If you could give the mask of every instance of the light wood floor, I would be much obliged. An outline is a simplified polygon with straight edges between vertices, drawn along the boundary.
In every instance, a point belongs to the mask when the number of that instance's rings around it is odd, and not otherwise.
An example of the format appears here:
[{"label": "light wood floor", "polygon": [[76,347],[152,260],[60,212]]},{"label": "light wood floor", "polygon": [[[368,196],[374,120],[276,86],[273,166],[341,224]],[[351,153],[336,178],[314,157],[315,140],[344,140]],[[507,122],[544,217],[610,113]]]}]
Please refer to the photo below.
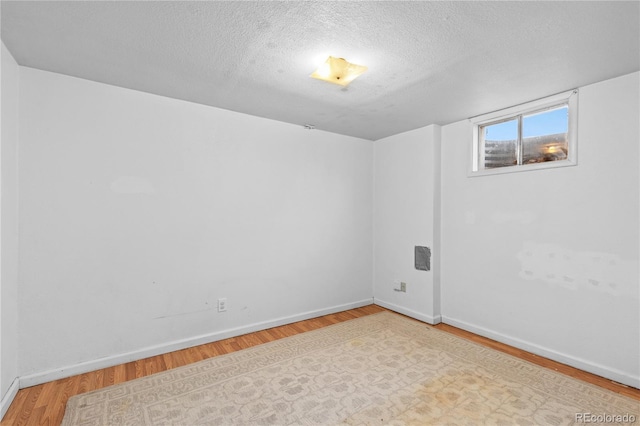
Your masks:
[{"label": "light wood floor", "polygon": [[[67,399],[74,395],[141,377],[215,356],[232,352],[344,321],[380,312],[386,310],[376,305],[370,305],[364,307],[291,324],[157,356],[59,380],[20,390],[0,425],[59,425],[63,417]],[[628,387],[594,375],[473,334],[445,324],[438,324],[436,328],[526,360],[627,396],[640,400],[640,390]]]}]

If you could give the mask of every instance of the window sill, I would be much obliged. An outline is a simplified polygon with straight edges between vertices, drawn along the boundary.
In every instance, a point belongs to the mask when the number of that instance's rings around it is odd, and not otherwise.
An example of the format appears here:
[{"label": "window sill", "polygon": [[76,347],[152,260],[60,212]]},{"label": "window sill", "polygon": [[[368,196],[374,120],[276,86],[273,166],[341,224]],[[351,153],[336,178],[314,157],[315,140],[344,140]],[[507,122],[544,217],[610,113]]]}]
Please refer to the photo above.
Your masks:
[{"label": "window sill", "polygon": [[468,177],[475,177],[493,175],[522,172],[556,168],[576,166],[578,162],[570,160],[560,160],[558,161],[554,161],[524,165],[509,166],[475,171],[472,170],[468,172]]}]

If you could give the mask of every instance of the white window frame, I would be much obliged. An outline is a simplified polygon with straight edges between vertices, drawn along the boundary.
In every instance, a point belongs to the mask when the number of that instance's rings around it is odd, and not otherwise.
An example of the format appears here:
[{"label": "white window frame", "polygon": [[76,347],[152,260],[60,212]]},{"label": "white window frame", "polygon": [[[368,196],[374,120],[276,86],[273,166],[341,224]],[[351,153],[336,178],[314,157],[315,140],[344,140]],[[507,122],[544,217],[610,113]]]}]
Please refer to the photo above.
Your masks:
[{"label": "white window frame", "polygon": [[[470,177],[500,174],[572,166],[577,165],[577,143],[578,121],[578,89],[569,91],[509,108],[475,117],[470,119],[473,130],[473,135],[470,164],[468,175]],[[480,128],[486,125],[514,119],[521,115],[525,115],[557,107],[568,104],[568,148],[567,159],[537,163],[482,169],[481,164],[483,153],[480,146]]]}]

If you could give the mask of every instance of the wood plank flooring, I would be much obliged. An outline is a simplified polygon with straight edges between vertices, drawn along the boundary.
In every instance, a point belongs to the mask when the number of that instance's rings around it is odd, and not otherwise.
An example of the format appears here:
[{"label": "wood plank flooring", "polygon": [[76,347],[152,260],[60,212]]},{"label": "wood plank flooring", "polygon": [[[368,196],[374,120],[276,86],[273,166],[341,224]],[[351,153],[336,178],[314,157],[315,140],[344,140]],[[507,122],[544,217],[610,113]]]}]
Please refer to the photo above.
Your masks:
[{"label": "wood plank flooring", "polygon": [[[59,425],[62,420],[67,400],[74,395],[138,378],[219,355],[240,350],[264,343],[356,318],[384,311],[385,309],[376,305],[370,305],[363,307],[294,323],[220,341],[152,357],[23,389],[19,391],[3,420],[0,426],[19,425]],[[532,354],[456,328],[445,324],[438,324],[436,328],[475,342],[591,383],[630,397],[640,400],[640,390],[625,386],[612,381]]]}]

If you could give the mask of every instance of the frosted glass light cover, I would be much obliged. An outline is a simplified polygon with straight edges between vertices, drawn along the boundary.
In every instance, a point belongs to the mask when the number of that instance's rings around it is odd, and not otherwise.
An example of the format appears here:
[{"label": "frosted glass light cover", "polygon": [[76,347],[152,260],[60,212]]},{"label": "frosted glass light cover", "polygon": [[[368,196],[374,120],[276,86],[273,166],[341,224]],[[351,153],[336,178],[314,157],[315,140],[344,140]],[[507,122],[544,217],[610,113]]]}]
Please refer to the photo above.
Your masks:
[{"label": "frosted glass light cover", "polygon": [[349,63],[344,58],[335,58],[330,56],[315,72],[311,74],[311,77],[343,86],[346,86],[367,70],[366,66]]}]

